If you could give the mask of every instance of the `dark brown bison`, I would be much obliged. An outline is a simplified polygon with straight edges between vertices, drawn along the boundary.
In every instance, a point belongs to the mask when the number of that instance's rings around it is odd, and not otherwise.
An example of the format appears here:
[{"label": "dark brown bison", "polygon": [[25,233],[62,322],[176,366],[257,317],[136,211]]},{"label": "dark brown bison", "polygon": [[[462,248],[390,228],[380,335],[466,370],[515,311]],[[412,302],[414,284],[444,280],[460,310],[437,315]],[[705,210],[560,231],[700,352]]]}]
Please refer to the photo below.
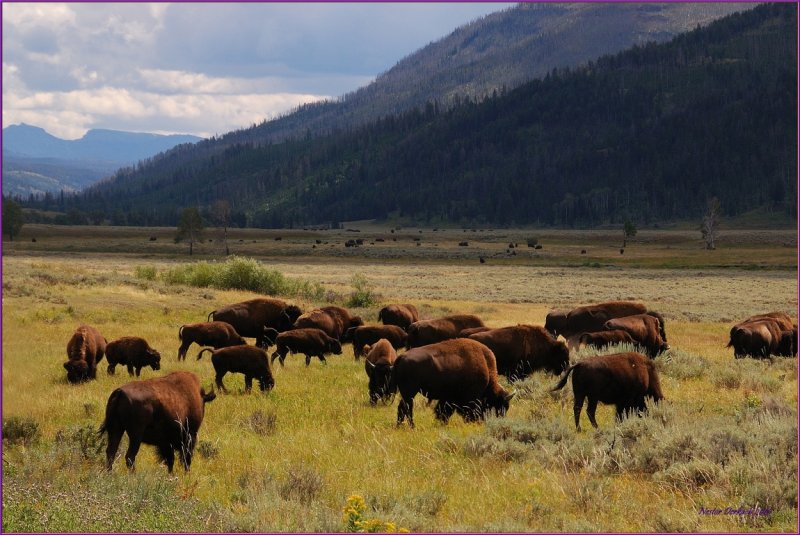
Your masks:
[{"label": "dark brown bison", "polygon": [[372,325],[368,326],[362,326],[353,328],[349,336],[353,344],[354,356],[357,361],[365,352],[364,346],[375,344],[378,340],[385,339],[391,344],[394,349],[399,349],[405,347],[407,336],[407,332],[400,327],[395,325]]},{"label": "dark brown bison", "polygon": [[81,325],[76,330],[67,344],[68,361],[63,364],[67,372],[67,380],[71,383],[77,383],[96,378],[96,367],[105,354],[107,344],[106,340],[97,329],[88,325]]},{"label": "dark brown bison", "polygon": [[135,369],[135,375],[139,378],[142,367],[149,366],[154,370],[159,370],[161,357],[158,351],[150,347],[145,339],[138,337],[122,337],[107,344],[106,355],[108,362],[107,374],[114,375],[116,364],[125,365],[129,373],[132,377]]},{"label": "dark brown bison", "polygon": [[245,377],[245,391],[250,393],[253,379],[257,379],[262,392],[273,388],[275,383],[267,352],[262,348],[246,345],[241,345],[217,349],[206,348],[200,351],[196,359],[200,360],[204,352],[209,351],[215,372],[215,385],[224,392],[228,392],[221,379],[228,373],[242,373]]},{"label": "dark brown bison", "polygon": [[559,341],[542,327],[529,325],[518,325],[495,329],[474,334],[468,337],[487,346],[495,355],[498,373],[505,376],[510,380],[522,379],[535,370],[545,370],[557,376],[569,367],[569,352],[565,344]]},{"label": "dark brown bison", "polygon": [[365,365],[365,371],[369,379],[369,383],[368,387],[370,404],[375,405],[379,399],[387,400],[397,391],[392,382],[392,370],[397,357],[395,347],[386,339],[380,339],[372,345],[365,347],[366,354]]},{"label": "dark brown bison", "polygon": [[445,423],[457,411],[467,422],[483,418],[486,412],[493,409],[498,416],[504,415],[514,394],[506,392],[498,381],[495,357],[489,348],[474,340],[459,338],[410,349],[397,357],[392,374],[392,383],[399,391],[401,395],[397,413],[397,425],[408,419],[409,426],[413,428],[413,399],[418,392],[430,400],[438,400],[435,410],[436,418]]},{"label": "dark brown bison", "polygon": [[305,354],[306,367],[310,364],[311,358],[315,356],[326,363],[325,354],[333,353],[339,356],[342,352],[341,342],[330,336],[325,332],[316,328],[299,328],[288,331],[279,334],[275,340],[276,350],[272,353],[271,362],[278,358],[282,367],[288,352]]},{"label": "dark brown bison", "polygon": [[159,457],[167,463],[168,472],[172,473],[176,450],[185,470],[189,470],[197,437],[204,415],[204,405],[215,398],[214,392],[207,393],[201,388],[198,378],[190,372],[174,372],[164,377],[129,383],[114,390],[108,400],[105,419],[98,433],[108,432],[106,469],[111,470],[123,434],[128,433],[129,446],[125,456],[127,467],[133,471],[135,458],[142,443],[156,446]]},{"label": "dark brown bison", "polygon": [[426,320],[421,320],[411,324],[407,330],[408,336],[406,347],[409,349],[439,342],[455,338],[465,329],[485,326],[482,320],[475,315],[463,314],[457,314],[436,319]]},{"label": "dark brown bison", "polygon": [[[185,360],[188,349],[193,342],[200,346],[210,346],[216,349],[237,345],[246,345],[246,340],[236,332],[232,325],[226,322],[220,321],[213,321],[204,323],[186,324],[180,327],[179,332],[179,338],[181,345],[178,351],[178,360]],[[272,331],[273,329],[266,328]]]},{"label": "dark brown bison", "polygon": [[378,312],[378,320],[385,325],[394,325],[400,327],[406,331],[409,325],[419,320],[419,314],[417,308],[411,304],[392,304],[384,307]]},{"label": "dark brown bison", "polygon": [[584,333],[579,336],[578,341],[579,345],[586,346],[592,346],[601,349],[613,344],[618,344],[625,343],[634,344],[635,342],[629,333],[623,330],[612,330],[610,331],[603,331],[588,333]]},{"label": "dark brown bison", "polygon": [[572,309],[565,318],[561,318],[560,311],[553,311],[549,324],[546,318],[546,328],[554,335],[561,335],[567,338],[586,332],[593,332],[605,330],[604,325],[610,319],[646,313],[648,308],[640,303],[625,301],[613,301],[591,305],[582,306]]},{"label": "dark brown bison", "polygon": [[786,356],[793,356],[797,354],[797,331],[795,326],[789,330],[782,329],[778,323],[769,319],[762,319],[737,325],[732,328],[730,334],[730,340],[727,347],[733,347],[735,359],[750,356],[757,358],[765,358],[771,355]]},{"label": "dark brown bison", "polygon": [[322,330],[329,336],[338,340],[343,343],[350,341],[348,334],[352,328],[361,326],[364,324],[362,319],[357,316],[351,316],[347,310],[341,307],[335,306],[328,306],[313,310],[300,316],[294,323],[294,328],[316,328]]},{"label": "dark brown bison", "polygon": [[552,390],[559,390],[566,385],[569,375],[573,374],[574,417],[577,430],[580,431],[580,414],[585,399],[588,397],[587,414],[593,427],[598,428],[595,418],[597,402],[616,405],[616,416],[619,421],[631,410],[646,411],[645,398],[648,397],[657,402],[664,398],[654,363],[646,357],[638,353],[628,352],[587,358],[570,367],[559,382]]},{"label": "dark brown bison", "polygon": [[627,332],[636,344],[642,346],[650,357],[654,358],[660,353],[666,351],[670,348],[663,336],[662,323],[654,316],[650,314],[639,314],[635,315],[612,319],[606,322],[604,327],[606,331],[621,330]]},{"label": "dark brown bison", "polygon": [[554,336],[562,335],[567,325],[567,317],[570,311],[568,310],[552,310],[546,315],[545,322],[545,329]]},{"label": "dark brown bison", "polygon": [[280,332],[291,329],[293,324],[303,312],[296,306],[288,304],[282,300],[273,298],[258,298],[226,306],[210,313],[207,321],[223,321],[229,323],[236,331],[240,335],[244,337],[256,338],[256,345],[264,348],[266,343],[265,334],[265,327],[276,329]]}]

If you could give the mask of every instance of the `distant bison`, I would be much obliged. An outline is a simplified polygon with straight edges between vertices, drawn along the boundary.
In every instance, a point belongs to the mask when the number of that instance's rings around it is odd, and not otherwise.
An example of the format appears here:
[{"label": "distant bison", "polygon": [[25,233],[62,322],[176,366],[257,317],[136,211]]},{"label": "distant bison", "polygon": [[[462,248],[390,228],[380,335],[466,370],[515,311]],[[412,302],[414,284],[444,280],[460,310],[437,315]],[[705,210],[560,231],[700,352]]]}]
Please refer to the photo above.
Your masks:
[{"label": "distant bison", "polygon": [[598,304],[576,307],[567,313],[566,318],[562,318],[560,311],[550,312],[553,316],[549,323],[546,318],[546,328],[554,335],[561,335],[567,338],[586,332],[593,332],[605,330],[604,326],[605,322],[611,319],[627,316],[646,313],[648,309],[644,304],[626,301],[612,301]]},{"label": "distant bison", "polygon": [[581,346],[592,346],[599,349],[602,349],[610,345],[625,343],[634,344],[635,342],[629,333],[623,330],[613,330],[609,331],[603,331],[588,333],[582,333],[579,338],[578,341]]},{"label": "distant bison", "polygon": [[730,340],[727,347],[733,347],[735,359],[747,356],[758,358],[764,358],[771,355],[786,356],[793,356],[797,354],[797,331],[796,326],[789,330],[782,329],[778,323],[765,319],[738,324],[732,328],[730,334]]},{"label": "distant bison", "polygon": [[631,352],[585,358],[569,368],[560,381],[552,390],[560,390],[566,385],[569,375],[573,374],[574,410],[575,427],[580,431],[580,414],[585,399],[588,397],[587,414],[593,427],[598,428],[595,418],[597,402],[616,405],[616,416],[619,421],[631,410],[646,411],[645,397],[649,397],[658,402],[664,398],[654,363],[642,354]]},{"label": "distant bison", "polygon": [[397,354],[392,344],[386,339],[381,339],[372,345],[366,347],[365,371],[369,379],[369,383],[368,387],[370,403],[374,406],[379,399],[388,400],[396,391],[396,387],[392,381],[392,370],[397,357]]},{"label": "distant bison", "polygon": [[498,373],[505,376],[510,380],[522,379],[535,370],[545,370],[557,376],[569,367],[569,351],[564,343],[555,339],[550,333],[540,326],[524,325],[518,325],[490,330],[470,335],[470,339],[483,343],[494,353],[496,360]]},{"label": "distant bison", "polygon": [[77,383],[96,378],[96,367],[105,354],[107,344],[106,340],[97,329],[88,325],[81,325],[76,330],[67,344],[68,361],[63,364],[67,372],[67,380],[71,383]]},{"label": "distant bison", "polygon": [[383,307],[378,314],[378,320],[385,325],[394,325],[400,327],[405,330],[413,323],[419,320],[419,314],[416,306],[409,304],[393,304]]},{"label": "distant bison", "polygon": [[332,353],[338,355],[342,353],[341,343],[320,329],[314,328],[299,328],[279,334],[275,341],[276,348],[271,357],[271,362],[278,358],[282,367],[288,352],[305,354],[306,367],[310,365],[311,357],[317,356],[321,362],[327,362],[324,355]]},{"label": "distant bison", "polygon": [[346,309],[336,306],[328,306],[312,310],[302,315],[295,321],[294,328],[316,328],[322,330],[329,336],[338,340],[343,343],[349,341],[348,334],[351,328],[362,326],[364,323],[360,317],[351,315]]},{"label": "distant bison", "polygon": [[108,362],[107,374],[115,374],[115,368],[117,364],[126,365],[128,372],[131,377],[135,373],[138,378],[143,367],[149,366],[154,370],[159,370],[161,357],[158,351],[150,347],[148,343],[145,339],[138,337],[122,337],[107,344],[106,355]]},{"label": "distant bison", "polygon": [[108,445],[106,451],[106,469],[111,470],[123,434],[128,433],[129,446],[125,456],[127,467],[133,471],[135,458],[142,443],[156,446],[159,457],[167,463],[168,472],[172,473],[176,450],[186,472],[190,468],[194,448],[197,442],[197,434],[204,416],[204,405],[215,398],[214,392],[207,393],[202,389],[196,376],[188,372],[174,372],[164,377],[129,383],[113,391],[108,400],[105,419],[98,433],[108,432]]},{"label": "distant bison", "polygon": [[494,410],[498,416],[504,415],[514,394],[506,392],[498,381],[495,357],[486,346],[473,340],[460,338],[411,349],[397,357],[393,370],[392,381],[402,395],[397,412],[397,426],[407,419],[413,429],[413,399],[417,393],[421,393],[431,401],[438,400],[435,410],[436,418],[446,423],[454,412],[458,412],[467,422],[482,419],[487,411]]},{"label": "distant bison", "polygon": [[417,321],[409,326],[406,347],[409,349],[439,342],[455,338],[465,329],[485,326],[482,320],[475,315],[463,314],[456,314],[436,319],[424,320]]},{"label": "distant bison", "polygon": [[378,340],[385,339],[389,342],[394,349],[404,348],[407,340],[407,333],[400,326],[388,324],[390,325],[374,325],[355,327],[349,335],[353,345],[355,359],[358,360],[365,353],[364,346],[375,344]]},{"label": "distant bison", "polygon": [[272,328],[280,332],[291,329],[293,324],[303,312],[296,306],[288,304],[282,300],[271,298],[258,298],[226,306],[211,312],[208,317],[208,321],[223,321],[229,323],[239,335],[245,337],[256,338],[256,346],[265,347],[265,327]]},{"label": "distant bison", "polygon": [[663,334],[663,323],[656,317],[650,314],[639,314],[635,315],[617,318],[607,321],[604,325],[604,330],[612,331],[615,330],[623,330],[629,334],[635,343],[643,347],[650,358],[655,358],[658,354],[667,350],[670,348]]},{"label": "distant bison", "polygon": [[242,373],[245,377],[245,392],[251,392],[253,379],[257,379],[262,392],[273,388],[275,384],[267,352],[261,348],[247,345],[239,345],[213,350],[209,348],[202,349],[196,358],[200,360],[204,352],[208,351],[212,353],[211,358],[215,373],[215,385],[224,392],[228,392],[221,379],[228,373]]},{"label": "distant bison", "polygon": [[226,322],[220,321],[211,321],[211,322],[188,324],[181,326],[179,330],[179,338],[181,345],[178,351],[178,360],[185,360],[188,349],[193,342],[200,346],[210,346],[216,349],[237,345],[244,345],[247,343],[245,339],[237,333],[233,326]]}]

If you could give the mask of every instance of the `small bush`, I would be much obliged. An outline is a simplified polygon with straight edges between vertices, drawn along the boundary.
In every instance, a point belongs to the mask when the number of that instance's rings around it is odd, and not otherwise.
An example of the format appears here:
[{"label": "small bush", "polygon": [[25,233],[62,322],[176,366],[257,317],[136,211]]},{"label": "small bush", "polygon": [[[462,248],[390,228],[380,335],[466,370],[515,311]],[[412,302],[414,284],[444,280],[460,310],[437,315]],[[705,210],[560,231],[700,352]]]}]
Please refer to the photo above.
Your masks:
[{"label": "small bush", "polygon": [[40,432],[38,424],[33,418],[14,416],[3,420],[2,425],[2,434],[3,442],[7,444],[20,444],[26,446],[33,444],[40,438]]},{"label": "small bush", "polygon": [[352,533],[407,533],[408,529],[402,528],[398,529],[395,523],[383,521],[378,519],[367,519],[363,517],[366,510],[366,505],[364,499],[358,495],[352,495],[347,499],[347,503],[343,510],[343,521],[345,525],[345,531]]},{"label": "small bush", "polygon": [[151,281],[155,281],[157,277],[157,271],[155,267],[151,266],[137,266],[134,273],[136,278]]},{"label": "small bush", "polygon": [[528,453],[528,448],[518,442],[507,440],[498,440],[492,437],[484,435],[475,435],[467,438],[463,444],[463,451],[466,456],[475,458],[482,457],[491,457],[506,461],[515,461],[520,460],[526,457]]},{"label": "small bush", "polygon": [[295,500],[307,505],[318,498],[324,486],[324,481],[322,476],[313,470],[299,467],[293,467],[288,470],[286,482],[280,487],[279,492],[280,496],[287,500]]},{"label": "small bush", "polygon": [[701,459],[691,461],[682,463],[676,463],[662,471],[656,473],[654,476],[654,481],[668,484],[681,490],[692,491],[710,484],[714,482],[719,475],[720,471],[719,467],[710,461]]},{"label": "small bush", "polygon": [[273,411],[264,412],[260,410],[255,410],[245,422],[247,428],[260,435],[264,436],[273,434],[277,428],[277,414]]},{"label": "small bush", "polygon": [[213,443],[204,440],[200,440],[197,446],[197,451],[200,456],[206,459],[209,459],[217,457],[219,453],[219,449]]},{"label": "small bush", "polygon": [[89,460],[100,458],[102,453],[105,449],[107,442],[107,435],[98,433],[96,428],[90,424],[79,427],[74,427],[57,431],[55,438],[55,442],[60,446],[65,446],[70,450],[75,452],[84,460]]},{"label": "small bush", "polygon": [[352,307],[359,307],[364,308],[376,305],[378,300],[374,293],[372,285],[369,282],[365,275],[358,273],[352,276],[351,281],[354,290],[350,295],[348,300],[345,306]]},{"label": "small bush", "polygon": [[734,389],[741,387],[742,382],[741,372],[739,370],[729,369],[720,369],[713,380],[713,385],[719,388]]}]

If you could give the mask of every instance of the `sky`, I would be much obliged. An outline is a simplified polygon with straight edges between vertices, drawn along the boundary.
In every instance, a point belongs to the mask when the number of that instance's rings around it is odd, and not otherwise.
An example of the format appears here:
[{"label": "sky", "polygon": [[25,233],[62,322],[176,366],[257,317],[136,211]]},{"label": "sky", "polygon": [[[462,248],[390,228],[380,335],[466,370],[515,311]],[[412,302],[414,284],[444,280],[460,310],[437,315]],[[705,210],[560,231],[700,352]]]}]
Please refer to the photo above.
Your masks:
[{"label": "sky", "polygon": [[41,127],[59,138],[76,139],[92,128],[159,133],[184,133],[208,137],[247,127],[290,111],[302,103],[341,96],[366,85],[406,56],[476,18],[514,5],[496,3],[15,3],[2,2],[3,73],[2,78],[2,126],[24,123]]}]

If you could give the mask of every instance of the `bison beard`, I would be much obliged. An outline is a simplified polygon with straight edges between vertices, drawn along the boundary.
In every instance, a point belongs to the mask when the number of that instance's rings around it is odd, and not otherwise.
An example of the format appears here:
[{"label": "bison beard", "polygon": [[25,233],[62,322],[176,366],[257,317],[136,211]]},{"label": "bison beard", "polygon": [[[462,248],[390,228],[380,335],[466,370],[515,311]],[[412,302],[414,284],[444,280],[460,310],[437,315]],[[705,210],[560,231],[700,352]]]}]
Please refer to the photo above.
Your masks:
[{"label": "bison beard", "polygon": [[598,428],[595,418],[597,402],[616,405],[616,419],[621,420],[629,410],[646,411],[645,397],[649,397],[657,402],[663,399],[659,379],[653,361],[638,353],[621,353],[588,358],[570,367],[564,376],[552,391],[560,390],[566,385],[569,375],[573,374],[574,416],[577,430],[581,432],[580,415],[584,401],[588,397],[587,414],[593,427]]},{"label": "bison beard", "polygon": [[387,339],[381,339],[371,346],[365,346],[364,349],[367,355],[365,362],[365,371],[369,379],[369,385],[368,385],[370,404],[374,406],[380,398],[387,401],[393,397],[396,392],[396,385],[393,384],[392,377],[392,370],[397,357],[395,349]]},{"label": "bison beard", "polygon": [[142,443],[156,446],[159,457],[166,462],[169,473],[173,471],[176,449],[186,472],[190,467],[198,432],[204,416],[204,405],[215,398],[214,392],[207,393],[202,389],[196,376],[188,372],[174,372],[165,377],[129,383],[113,391],[108,400],[105,420],[97,433],[108,433],[108,445],[106,451],[106,469],[111,470],[123,434],[128,433],[129,446],[125,456],[127,468],[134,470],[135,458]]}]

